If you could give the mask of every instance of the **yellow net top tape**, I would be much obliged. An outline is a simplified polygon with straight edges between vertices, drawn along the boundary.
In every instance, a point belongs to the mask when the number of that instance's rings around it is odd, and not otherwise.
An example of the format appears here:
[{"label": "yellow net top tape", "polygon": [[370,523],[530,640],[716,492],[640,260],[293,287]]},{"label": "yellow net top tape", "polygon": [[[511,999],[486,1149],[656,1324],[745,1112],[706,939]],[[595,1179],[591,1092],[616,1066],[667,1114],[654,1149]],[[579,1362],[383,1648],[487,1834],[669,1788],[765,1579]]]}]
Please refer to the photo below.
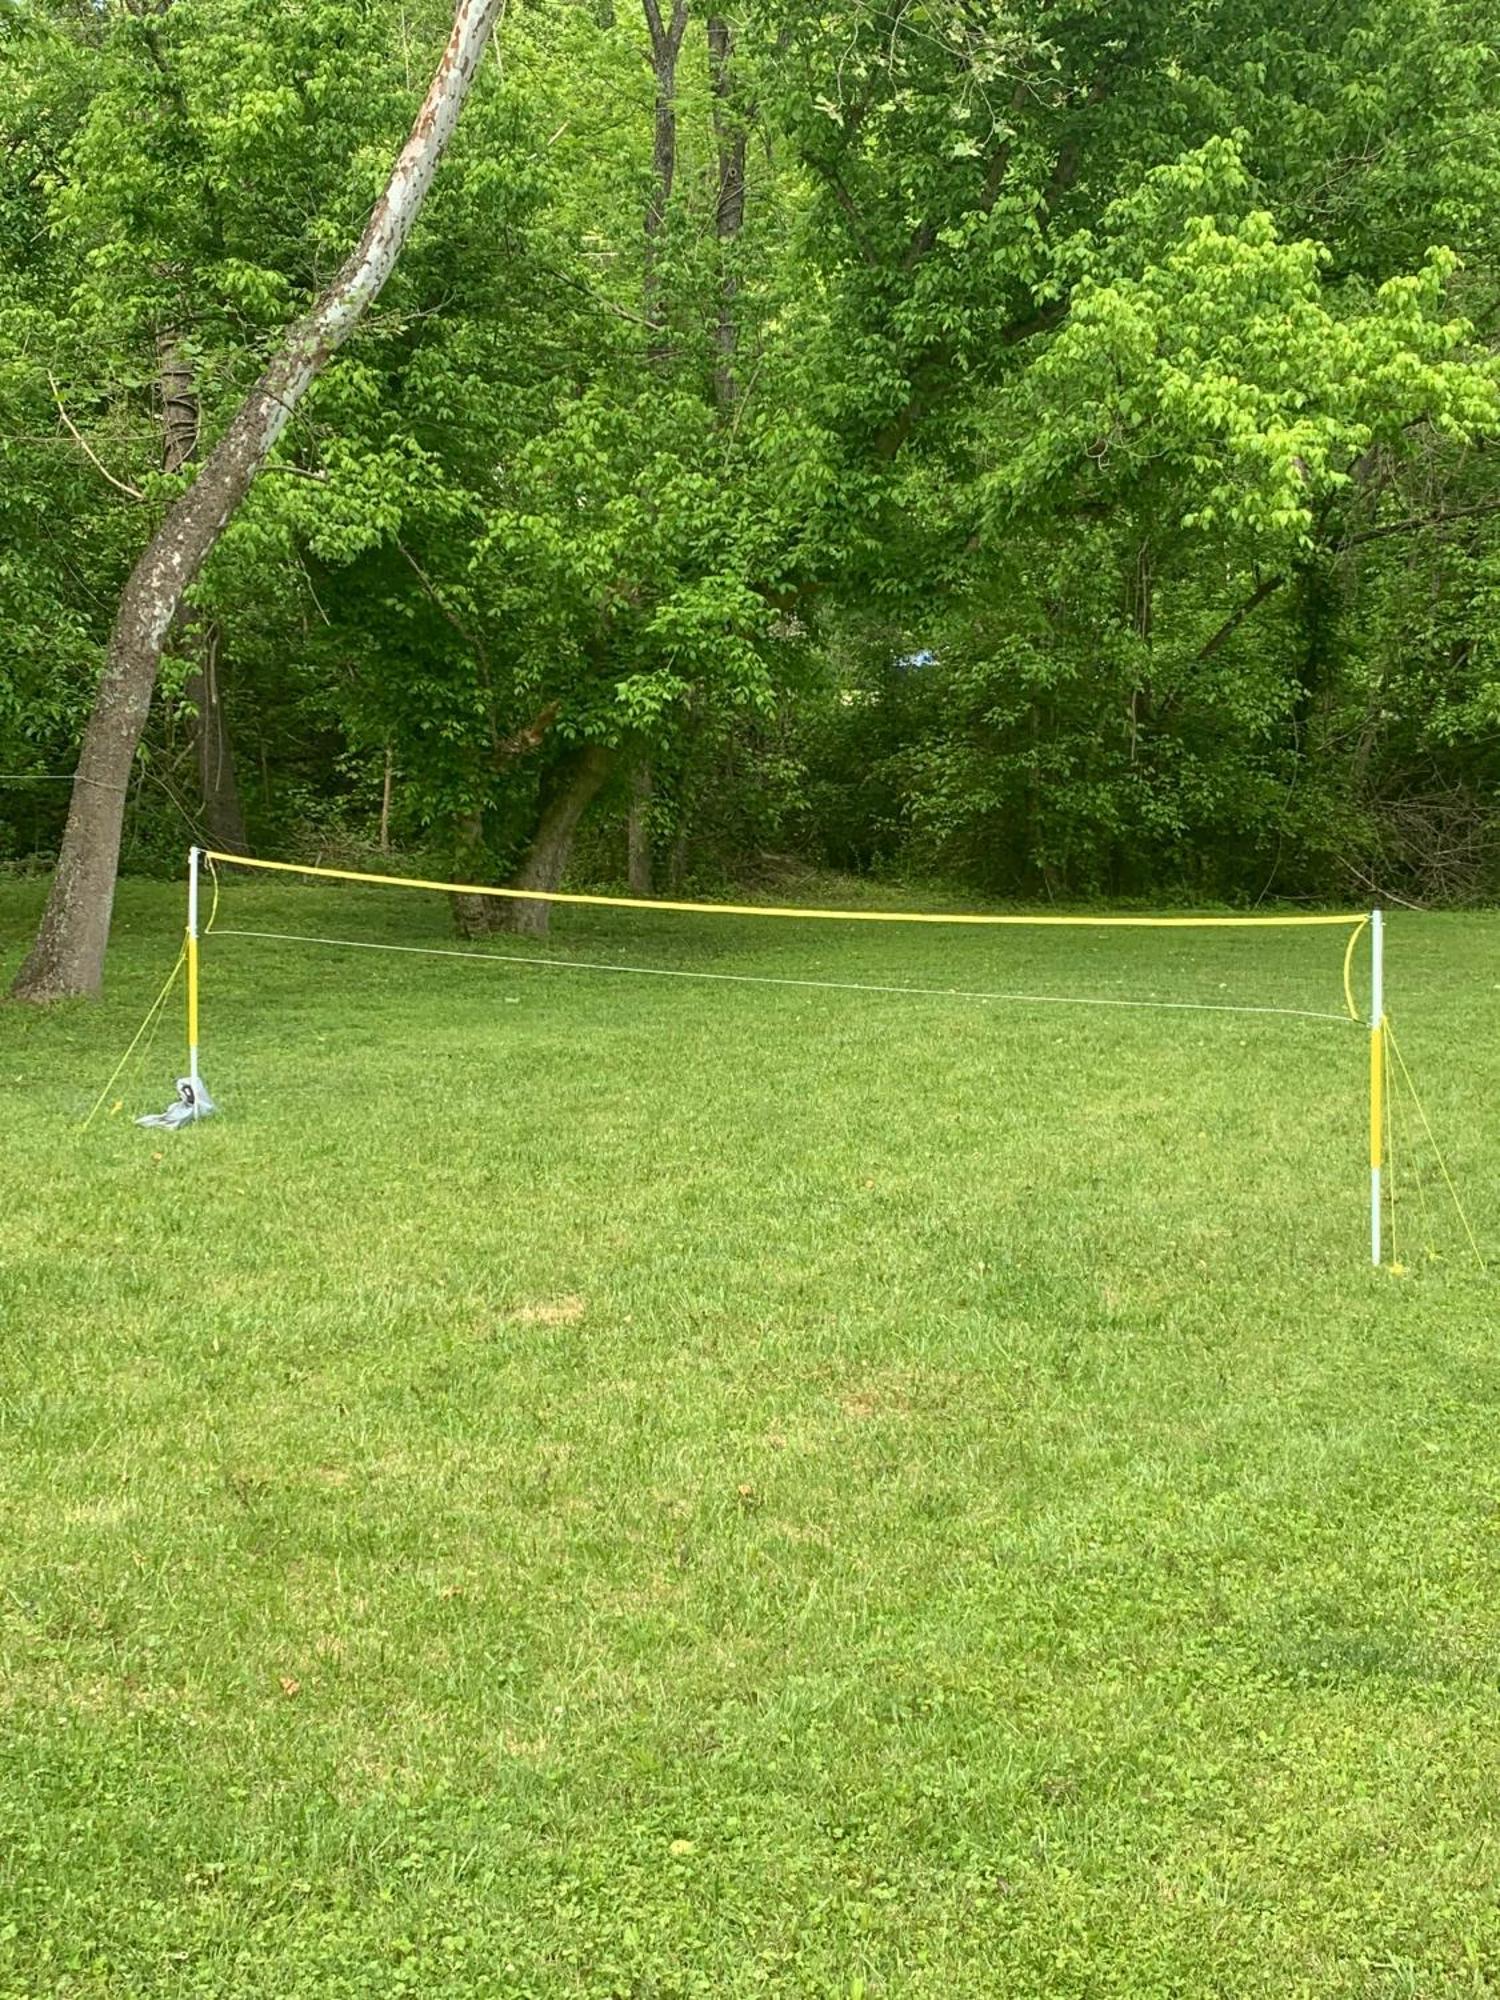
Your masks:
[{"label": "yellow net top tape", "polygon": [[1348,927],[1365,921],[1362,913],[1184,916],[910,912],[807,908],[647,899],[614,895],[525,889],[432,880],[259,859],[212,849],[203,849],[205,859],[239,867],[386,886],[506,899],[710,915],[848,922],[911,923],[980,926],[1046,926],[1160,928],[1209,928],[1331,926]]}]

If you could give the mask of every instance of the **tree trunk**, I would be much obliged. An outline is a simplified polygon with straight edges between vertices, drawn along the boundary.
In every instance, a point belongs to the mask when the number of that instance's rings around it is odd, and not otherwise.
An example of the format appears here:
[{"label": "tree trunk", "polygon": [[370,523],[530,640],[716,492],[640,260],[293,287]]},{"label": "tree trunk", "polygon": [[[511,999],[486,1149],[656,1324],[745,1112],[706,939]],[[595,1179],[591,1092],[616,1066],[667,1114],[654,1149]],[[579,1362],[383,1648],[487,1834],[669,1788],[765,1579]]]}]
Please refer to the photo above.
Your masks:
[{"label": "tree trunk", "polygon": [[152,697],[164,644],[187,591],[251,486],[302,397],[355,327],[393,269],[461,112],[504,0],[458,0],[450,38],[409,136],[355,250],[311,311],[288,331],[280,351],[257,380],[190,487],[174,502],[122,592],[96,700],[81,748],[62,851],[38,935],[12,989],[17,998],[40,1001],[99,993],[107,943],[128,778]]},{"label": "tree trunk", "polygon": [[390,828],[393,797],[394,758],[392,745],[387,743],[384,754],[382,790],[378,837],[379,851],[383,857],[390,854]]},{"label": "tree trunk", "polygon": [[1021,857],[1021,871],[1033,866],[1038,872],[1050,900],[1054,895],[1054,879],[1050,863],[1043,856],[1044,827],[1041,746],[1042,719],[1038,702],[1034,698],[1029,705],[1027,723],[1030,748],[1026,766],[1026,828],[1024,850]]},{"label": "tree trunk", "polygon": [[629,889],[634,896],[649,897],[653,894],[653,847],[649,810],[653,789],[653,775],[650,759],[642,758],[634,767],[631,776],[631,800],[627,824],[627,866]]},{"label": "tree trunk", "polygon": [[[1329,680],[1329,663],[1337,648],[1338,601],[1331,562],[1313,555],[1297,566],[1294,575],[1300,587],[1298,593],[1303,655],[1295,673],[1295,693],[1292,706],[1293,750],[1305,762],[1315,751],[1312,735],[1318,701]],[[1379,708],[1378,695],[1371,695],[1371,715]]]},{"label": "tree trunk", "polygon": [[[1149,544],[1143,541],[1140,545],[1126,583],[1127,607],[1132,630],[1149,662],[1154,630],[1154,575]],[[1150,682],[1138,679],[1131,686],[1127,700],[1126,723],[1129,761],[1133,766],[1137,763],[1142,713],[1150,706]]]},{"label": "tree trunk", "polygon": [[[486,871],[484,852],[484,809],[475,807],[456,814],[454,824],[454,877],[461,882],[478,882]],[[455,928],[459,935],[471,939],[481,937],[495,926],[496,904],[493,899],[455,891],[450,899]]]},{"label": "tree trunk", "polygon": [[731,411],[738,394],[735,365],[738,336],[738,279],[726,250],[742,229],[745,209],[747,122],[734,108],[732,63],[734,46],[732,24],[721,16],[710,16],[707,27],[718,170],[716,229],[721,255],[720,289],[715,336],[714,392],[721,416]]},{"label": "tree trunk", "polygon": [[[452,879],[461,883],[482,883],[489,874],[490,861],[485,845],[485,807],[482,802],[454,815],[455,846]],[[455,892],[450,900],[457,933],[471,939],[507,926],[507,906],[501,899]],[[492,746],[496,773],[539,749],[557,716],[560,703],[550,702],[519,729]],[[484,773],[474,773],[471,779],[480,793],[490,780]],[[387,787],[390,781],[391,750],[387,749]]]},{"label": "tree trunk", "polygon": [[679,830],[673,842],[668,861],[668,891],[674,896],[680,893],[685,880],[690,848],[688,828],[684,825]]},{"label": "tree trunk", "polygon": [[196,455],[200,417],[199,404],[193,381],[191,362],[182,351],[176,333],[169,331],[158,335],[158,380],[162,405],[163,445],[163,470],[170,474],[180,471]]},{"label": "tree trunk", "polygon": [[[607,780],[615,754],[601,745],[585,745],[570,753],[558,773],[542,811],[537,832],[511,883],[515,888],[554,889],[560,887],[582,815]],[[506,901],[500,927],[522,935],[546,936],[548,929],[551,905],[544,900]]]},{"label": "tree trunk", "polygon": [[644,288],[646,317],[653,330],[649,350],[654,361],[665,357],[664,322],[660,296],[659,245],[665,227],[675,176],[677,136],[676,93],[677,62],[687,19],[687,0],[674,0],[670,22],[664,24],[658,0],[642,0],[651,41],[651,58],[655,87],[653,158],[653,183],[645,221]]}]

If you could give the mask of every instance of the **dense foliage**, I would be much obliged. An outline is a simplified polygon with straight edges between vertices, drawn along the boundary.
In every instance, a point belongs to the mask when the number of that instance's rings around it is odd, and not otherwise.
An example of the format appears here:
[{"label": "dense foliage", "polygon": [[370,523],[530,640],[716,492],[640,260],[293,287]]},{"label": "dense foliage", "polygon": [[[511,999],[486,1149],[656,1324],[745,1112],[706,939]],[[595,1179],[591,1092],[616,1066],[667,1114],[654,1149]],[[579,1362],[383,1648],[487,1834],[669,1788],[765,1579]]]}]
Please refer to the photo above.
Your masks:
[{"label": "dense foliage", "polygon": [[[732,17],[629,0],[516,0],[413,240],[375,312],[309,399],[197,586],[139,763],[126,852],[137,865],[181,849],[188,824],[269,851],[387,841],[492,873],[535,853],[648,884],[743,870],[769,851],[1025,894],[1483,894],[1499,884],[1499,423],[1500,58],[1479,0],[1344,0],[1315,18],[1283,0],[1108,4],[754,4]],[[0,0],[0,824],[0,857],[55,847],[72,759],[125,573],[284,325],[314,295],[359,230],[446,31],[441,8],[370,0],[176,0],[167,6]]]}]

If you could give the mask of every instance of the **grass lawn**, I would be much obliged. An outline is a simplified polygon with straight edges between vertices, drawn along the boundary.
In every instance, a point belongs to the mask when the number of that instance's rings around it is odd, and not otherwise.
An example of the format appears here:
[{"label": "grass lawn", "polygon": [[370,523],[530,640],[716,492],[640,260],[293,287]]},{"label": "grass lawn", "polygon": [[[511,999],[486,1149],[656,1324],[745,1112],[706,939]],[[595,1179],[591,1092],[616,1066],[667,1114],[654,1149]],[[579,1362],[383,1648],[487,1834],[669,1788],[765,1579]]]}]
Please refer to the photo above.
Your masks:
[{"label": "grass lawn", "polygon": [[[177,1135],[135,1130],[126,1115],[165,1104],[181,1057],[176,1010],[118,1114],[76,1129],[176,950],[181,892],[127,883],[103,1005],[0,1013],[0,1504],[0,1995],[219,1996],[839,1996],[1424,1996],[1500,1993],[1500,1296],[1436,1206],[1429,1262],[1404,1160],[1403,1279],[1367,1269],[1362,1034],[1299,1018],[1037,1006],[490,967],[210,938],[204,950],[203,1069],[223,1115]],[[951,931],[682,922],[611,913],[557,919],[557,954],[800,977],[1338,1007],[1339,935]],[[1500,918],[1395,916],[1389,926],[1390,1008],[1488,1252],[1500,1169]],[[220,924],[451,944],[437,900],[235,882]],[[0,974],[13,970],[41,885],[0,886]]]}]

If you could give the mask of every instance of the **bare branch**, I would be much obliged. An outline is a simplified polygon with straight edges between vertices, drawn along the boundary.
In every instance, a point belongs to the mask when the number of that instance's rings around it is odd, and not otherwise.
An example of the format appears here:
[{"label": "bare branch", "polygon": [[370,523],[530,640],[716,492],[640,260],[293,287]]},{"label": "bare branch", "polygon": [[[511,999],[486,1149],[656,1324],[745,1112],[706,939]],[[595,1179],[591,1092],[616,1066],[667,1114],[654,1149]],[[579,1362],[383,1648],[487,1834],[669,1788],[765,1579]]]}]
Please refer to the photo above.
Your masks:
[{"label": "bare branch", "polygon": [[1009,322],[1000,332],[999,339],[1004,345],[1014,345],[1040,334],[1054,330],[1067,318],[1070,308],[1070,299],[1064,297],[1045,303],[1029,314]]},{"label": "bare branch", "polygon": [[1339,546],[1341,550],[1381,539],[1427,528],[1440,528],[1449,522],[1500,511],[1500,498],[1428,515],[1411,516],[1400,521],[1359,531],[1349,536]]},{"label": "bare branch", "polygon": [[1213,657],[1247,618],[1251,616],[1258,606],[1287,582],[1287,573],[1281,572],[1263,580],[1252,593],[1218,629],[1200,649],[1196,657],[1199,662],[1205,662]]},{"label": "bare branch", "polygon": [[70,436],[108,484],[135,502],[143,502],[146,496],[137,488],[113,475],[102,463],[72,421],[63,404],[55,379],[49,374],[48,379],[60,418]]},{"label": "bare branch", "polygon": [[872,267],[878,266],[880,260],[870,243],[857,208],[837,169],[819,162],[811,162],[813,169],[824,181],[849,224],[852,237],[863,262]]},{"label": "bare branch", "polygon": [[425,594],[445,619],[464,641],[487,671],[488,667],[488,655],[483,643],[470,631],[446,602],[422,566],[404,543],[398,540],[395,546],[417,577]]},{"label": "bare branch", "polygon": [[[1331,550],[1335,554],[1379,540],[1425,529],[1438,529],[1450,522],[1500,511],[1500,500],[1492,500],[1435,514],[1415,516],[1352,533]],[[1288,581],[1289,573],[1284,571],[1264,579],[1198,651],[1197,660],[1203,663],[1214,656],[1256,609]]]}]

